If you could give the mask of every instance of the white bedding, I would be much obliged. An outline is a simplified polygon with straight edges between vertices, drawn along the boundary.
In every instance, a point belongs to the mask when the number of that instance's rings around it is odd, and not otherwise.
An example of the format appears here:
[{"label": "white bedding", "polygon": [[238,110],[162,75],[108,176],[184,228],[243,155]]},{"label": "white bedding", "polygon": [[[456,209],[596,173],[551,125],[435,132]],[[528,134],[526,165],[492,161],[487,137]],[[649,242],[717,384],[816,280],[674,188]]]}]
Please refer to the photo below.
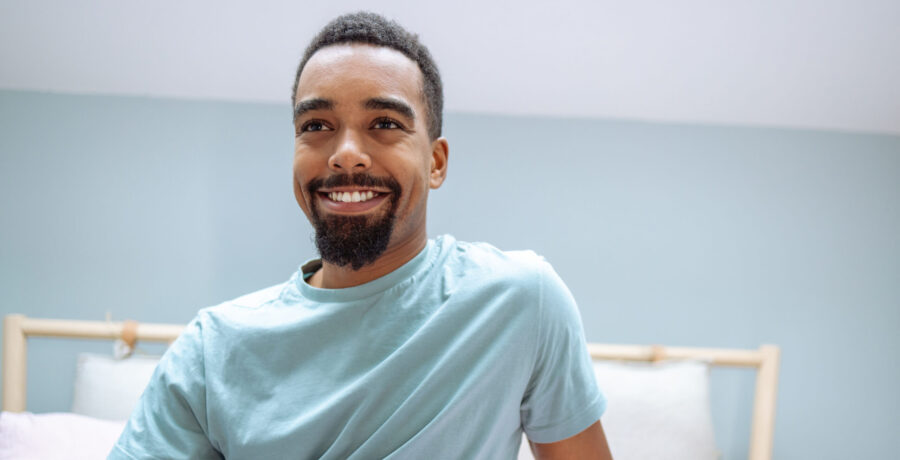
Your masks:
[{"label": "white bedding", "polygon": [[0,459],[35,460],[90,460],[105,459],[124,427],[125,421],[110,421],[69,413],[53,413],[41,414],[1,412],[0,417]]}]

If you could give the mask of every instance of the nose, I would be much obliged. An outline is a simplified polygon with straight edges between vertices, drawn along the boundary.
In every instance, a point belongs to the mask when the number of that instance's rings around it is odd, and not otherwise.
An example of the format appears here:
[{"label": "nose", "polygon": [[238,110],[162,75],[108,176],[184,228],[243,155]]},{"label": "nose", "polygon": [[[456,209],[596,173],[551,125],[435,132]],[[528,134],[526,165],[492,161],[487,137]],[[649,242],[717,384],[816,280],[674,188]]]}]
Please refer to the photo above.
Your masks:
[{"label": "nose", "polygon": [[338,139],[337,147],[329,159],[328,165],[333,171],[347,174],[352,173],[365,171],[371,167],[371,158],[365,151],[364,144],[356,133],[349,129],[345,129]]}]

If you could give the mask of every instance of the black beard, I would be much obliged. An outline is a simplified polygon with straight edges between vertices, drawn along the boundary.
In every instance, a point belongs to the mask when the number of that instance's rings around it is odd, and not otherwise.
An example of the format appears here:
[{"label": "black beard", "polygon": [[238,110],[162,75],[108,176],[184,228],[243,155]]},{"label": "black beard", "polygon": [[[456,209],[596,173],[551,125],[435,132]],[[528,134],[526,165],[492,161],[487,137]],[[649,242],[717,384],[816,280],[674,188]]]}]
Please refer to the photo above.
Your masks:
[{"label": "black beard", "polygon": [[[377,260],[387,249],[396,219],[396,208],[401,189],[398,183],[392,178],[380,178],[361,173],[351,175],[332,176],[327,179],[315,179],[307,185],[308,194],[313,197],[311,208],[311,222],[315,230],[315,244],[322,259],[337,266],[350,265],[354,271]],[[390,202],[387,212],[380,216],[322,216],[318,208],[318,190],[324,187],[331,188],[340,186],[353,186],[387,188],[391,190]]]}]

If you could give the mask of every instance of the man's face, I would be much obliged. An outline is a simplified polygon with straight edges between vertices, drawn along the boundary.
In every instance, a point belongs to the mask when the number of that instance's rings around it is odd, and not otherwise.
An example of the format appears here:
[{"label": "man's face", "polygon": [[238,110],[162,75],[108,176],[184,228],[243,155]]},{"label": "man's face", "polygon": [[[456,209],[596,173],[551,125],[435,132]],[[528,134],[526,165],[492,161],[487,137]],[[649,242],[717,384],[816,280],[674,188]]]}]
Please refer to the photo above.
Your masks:
[{"label": "man's face", "polygon": [[322,259],[340,266],[350,264],[354,270],[372,262],[391,246],[399,246],[425,234],[426,201],[429,188],[437,188],[443,182],[446,159],[446,142],[442,139],[432,142],[428,136],[426,107],[422,95],[422,75],[416,64],[400,52],[388,48],[359,44],[326,46],[315,53],[304,68],[297,87],[295,113],[294,193],[298,203],[315,228],[317,245]]}]

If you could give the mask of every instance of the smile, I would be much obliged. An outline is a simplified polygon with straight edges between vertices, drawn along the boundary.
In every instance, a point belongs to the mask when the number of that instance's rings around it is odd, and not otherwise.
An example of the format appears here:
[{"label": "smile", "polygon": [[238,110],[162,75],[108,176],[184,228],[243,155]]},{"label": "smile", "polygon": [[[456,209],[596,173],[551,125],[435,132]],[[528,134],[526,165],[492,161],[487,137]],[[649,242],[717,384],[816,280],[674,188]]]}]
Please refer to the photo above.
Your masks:
[{"label": "smile", "polygon": [[364,202],[379,196],[379,193],[370,190],[366,191],[355,191],[351,192],[347,191],[343,192],[338,191],[328,192],[327,195],[330,200],[337,202],[351,203]]},{"label": "smile", "polygon": [[391,193],[369,189],[344,190],[325,190],[318,192],[319,199],[323,210],[344,214],[348,213],[350,214],[365,213],[373,210],[379,207],[382,203],[387,201]]}]

